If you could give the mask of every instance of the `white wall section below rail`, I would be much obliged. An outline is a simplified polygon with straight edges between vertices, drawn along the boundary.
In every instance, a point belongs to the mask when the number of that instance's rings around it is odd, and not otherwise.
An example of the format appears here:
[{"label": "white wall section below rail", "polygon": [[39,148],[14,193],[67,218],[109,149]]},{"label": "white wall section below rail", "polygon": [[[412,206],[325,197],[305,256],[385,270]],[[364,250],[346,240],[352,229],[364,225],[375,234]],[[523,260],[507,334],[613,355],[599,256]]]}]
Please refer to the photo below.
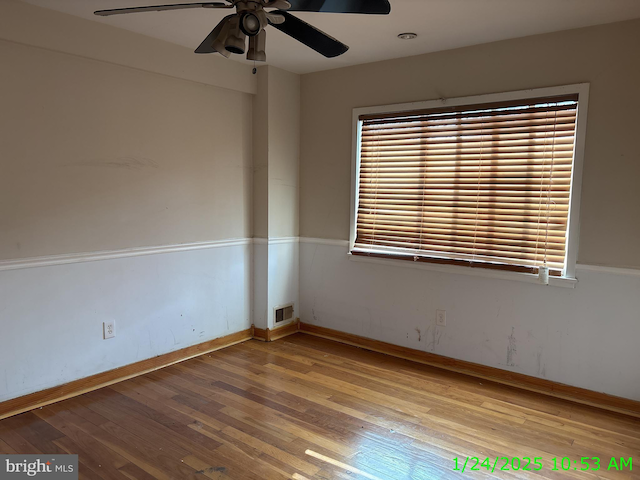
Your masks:
[{"label": "white wall section below rail", "polygon": [[[636,346],[640,333],[640,272],[631,276],[629,272],[578,265],[576,275],[579,281],[574,289],[552,288],[548,286],[420,269],[405,268],[394,263],[351,262],[343,243],[306,238],[300,242],[300,317],[303,322],[446,356],[640,401],[640,351]],[[436,326],[436,309],[446,310],[446,327]]]}]

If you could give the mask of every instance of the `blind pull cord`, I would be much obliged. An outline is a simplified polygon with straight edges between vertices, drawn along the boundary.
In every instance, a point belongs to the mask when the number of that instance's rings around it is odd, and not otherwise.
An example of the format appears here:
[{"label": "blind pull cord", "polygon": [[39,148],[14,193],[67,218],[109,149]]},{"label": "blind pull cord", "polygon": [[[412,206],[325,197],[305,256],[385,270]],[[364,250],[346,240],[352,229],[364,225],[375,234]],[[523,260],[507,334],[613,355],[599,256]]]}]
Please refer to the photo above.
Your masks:
[{"label": "blind pull cord", "polygon": [[482,170],[483,162],[484,140],[484,123],[483,121],[480,133],[481,138],[479,160],[479,167],[477,187],[476,208],[476,212],[474,228],[474,234],[472,248],[472,262],[476,261],[476,240],[478,227],[479,211],[479,207],[480,189]]},{"label": "blind pull cord", "polygon": [[[543,263],[539,268],[539,283],[546,285],[549,285],[549,268],[547,264],[548,236],[550,217],[551,187],[553,180],[553,174],[555,150],[555,141],[557,117],[557,110],[554,111],[554,120],[552,138],[551,163],[550,166],[549,180],[547,188],[547,208],[545,222],[545,240],[543,258]],[[544,177],[544,165],[546,162],[546,149],[547,143],[545,138],[545,147],[543,150],[543,168],[541,176],[541,188],[542,186]],[[540,206],[541,204],[542,196],[540,194]],[[538,218],[538,226],[540,220]],[[540,192],[542,194],[542,188]]]},{"label": "blind pull cord", "polygon": [[[420,214],[420,232],[418,249],[422,251],[423,242],[424,220],[425,200],[426,188],[427,190],[426,181],[427,169],[429,153],[429,144],[427,139],[424,144],[425,145],[424,156],[424,162],[422,180],[422,194]],[[412,261],[416,262],[419,260],[419,256],[415,255]]]},{"label": "blind pull cord", "polygon": [[372,234],[370,243],[373,248],[376,242],[376,230],[378,219],[378,197],[380,166],[380,140],[379,129],[376,133],[375,141],[376,151],[376,164],[374,180],[375,178],[375,187],[374,200],[375,210],[372,211],[373,216],[374,214],[373,223]]},{"label": "blind pull cord", "polygon": [[547,266],[548,233],[549,231],[550,214],[551,196],[551,187],[553,183],[554,164],[555,154],[556,133],[557,117],[557,109],[554,114],[554,123],[553,130],[552,149],[551,164],[547,200],[547,211],[546,224],[545,239],[544,262],[544,266]]},{"label": "blind pull cord", "polygon": [[539,272],[539,279],[540,283],[547,285],[549,284],[549,268],[547,264],[548,236],[550,217],[551,193],[551,187],[553,183],[553,177],[555,153],[556,127],[557,123],[557,108],[554,113],[554,119],[552,143],[551,160],[549,180],[547,191],[547,213],[546,218],[545,241],[543,264]]},{"label": "blind pull cord", "polygon": [[[536,236],[535,257],[535,262],[538,263],[538,246],[540,239],[540,224],[542,213],[542,202],[544,179],[545,174],[546,158],[548,132],[545,132],[542,159],[543,160],[540,175],[540,186],[538,198],[538,210]],[[546,244],[545,246],[545,250],[543,254],[543,265],[538,265],[538,275],[539,283],[547,285],[549,281],[549,269],[546,263]],[[548,111],[545,114],[545,119],[548,119]],[[548,222],[548,210],[547,212],[547,224]]]}]

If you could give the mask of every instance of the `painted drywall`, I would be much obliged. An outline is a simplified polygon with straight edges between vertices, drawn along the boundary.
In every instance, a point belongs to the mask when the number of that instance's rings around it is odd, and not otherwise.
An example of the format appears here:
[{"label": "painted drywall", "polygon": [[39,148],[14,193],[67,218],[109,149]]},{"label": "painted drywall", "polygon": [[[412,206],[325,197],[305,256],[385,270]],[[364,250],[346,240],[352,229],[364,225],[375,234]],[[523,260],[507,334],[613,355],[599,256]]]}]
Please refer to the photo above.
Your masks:
[{"label": "painted drywall", "polygon": [[[240,245],[64,265],[0,271],[0,324],[3,332],[0,338],[0,401],[16,397],[200,343],[248,328],[251,324],[249,295],[251,247],[248,240],[245,245]],[[110,320],[116,321],[116,338],[102,340],[102,322]]]},{"label": "painted drywall", "polygon": [[[636,347],[640,333],[640,273],[610,272],[578,266],[577,273],[579,282],[575,289],[545,286],[515,281],[438,272],[425,269],[351,260],[347,255],[347,243],[328,244],[323,239],[303,239],[300,244],[300,277],[301,319],[308,323],[408,347],[623,397],[640,401],[640,350]],[[447,327],[436,326],[436,309],[446,310]]]},{"label": "painted drywall", "polygon": [[252,274],[252,314],[253,324],[258,328],[264,329],[269,328],[269,320],[270,316],[269,309],[269,248],[268,239],[254,238],[252,263],[253,267]]},{"label": "painted drywall", "polygon": [[[218,74],[177,57],[193,57],[191,52],[178,46],[176,51],[157,40],[132,38],[130,33],[59,14],[10,2],[0,4],[0,279],[0,401],[64,383],[249,328],[251,322],[252,217],[252,96],[248,84],[236,75],[234,62],[226,73],[224,63],[217,63]],[[51,34],[50,43],[43,49],[45,34],[29,41],[18,36],[50,19],[43,32]],[[116,338],[104,340],[102,329],[104,320],[116,320]],[[219,79],[236,80],[236,88],[221,88],[202,80],[210,73],[214,85]],[[35,260],[55,263],[72,257],[74,264],[32,267]],[[173,246],[156,254],[138,256],[148,246]],[[140,58],[155,45],[157,52],[147,63]],[[110,251],[107,260],[93,261],[96,252]]]},{"label": "painted drywall", "polygon": [[275,325],[275,308],[294,303],[294,318],[298,316],[299,308],[299,253],[298,249],[299,219],[299,172],[300,142],[300,76],[269,66],[268,71],[269,105],[269,159],[268,182],[269,237],[268,246],[268,327],[272,329]]},{"label": "painted drywall", "polygon": [[263,66],[258,69],[257,77],[258,93],[254,99],[253,142],[254,161],[253,182],[253,222],[255,239],[253,264],[254,268],[253,296],[254,321],[257,328],[274,328],[274,308],[294,303],[294,316],[298,311],[298,289],[299,259],[297,238],[299,231],[299,166],[300,144],[300,76],[269,66]]},{"label": "painted drywall", "polygon": [[253,206],[252,211],[253,233],[256,238],[269,238],[269,232],[269,145],[270,141],[269,102],[269,67],[260,67],[257,71],[257,93],[253,99],[253,185]]},{"label": "painted drywall", "polygon": [[254,163],[253,186],[253,218],[254,236],[258,238],[281,238],[299,236],[299,170],[300,148],[300,76],[271,66],[263,66],[257,69],[257,94],[254,98],[253,135],[253,153]]},{"label": "painted drywall", "polygon": [[591,84],[582,193],[578,263],[640,268],[640,250],[636,247],[640,236],[640,222],[634,221],[640,204],[636,186],[640,173],[640,155],[636,139],[640,125],[637,112],[640,107],[640,61],[640,20],[625,22],[505,41],[466,48],[310,74],[302,76],[301,189],[300,206],[301,236],[334,239],[348,239],[352,132],[351,116],[352,108],[416,101],[588,82]]},{"label": "painted drywall", "polygon": [[275,309],[290,304],[294,305],[294,318],[298,317],[300,309],[299,296],[299,243],[297,237],[267,239],[255,238],[253,248],[253,320],[256,327],[264,329],[275,327]]},{"label": "painted drywall", "polygon": [[[640,152],[636,147],[640,102],[640,63],[637,59],[640,48],[640,20],[525,38],[312,74],[302,76],[300,195],[300,237],[317,238],[300,244],[300,273],[301,321],[401,345],[615,395],[640,400],[640,354],[635,344],[640,336],[640,269],[640,223],[635,221],[640,203],[635,183],[640,176]],[[351,183],[352,108],[570,84],[583,82],[591,83],[581,208],[577,285],[571,289],[402,267],[390,264],[355,262],[347,254]],[[585,264],[631,268],[628,274],[586,269]],[[435,327],[435,309],[447,310],[447,327]]]},{"label": "painted drywall", "polygon": [[47,255],[250,237],[252,99],[250,95],[37,48],[0,41],[0,91],[4,92],[0,117],[0,128],[3,138],[0,149],[0,260]]},{"label": "painted drywall", "polygon": [[269,264],[268,275],[268,327],[272,330],[275,326],[275,309],[291,304],[294,304],[294,312],[292,321],[299,316],[300,307],[299,298],[299,243],[297,237],[288,238],[273,240],[269,241],[269,249],[268,260]]},{"label": "painted drywall", "polygon": [[268,67],[269,77],[269,117],[268,121],[269,147],[269,237],[284,237],[299,236],[299,170],[300,148],[300,76],[274,67]]},{"label": "painted drywall", "polygon": [[250,66],[227,60],[219,55],[197,55],[193,51],[198,45],[188,48],[135,33],[108,25],[38,7],[16,0],[1,0],[0,5],[0,39],[102,61],[184,79],[192,80],[200,83],[252,94],[256,92],[256,79],[251,73]]}]

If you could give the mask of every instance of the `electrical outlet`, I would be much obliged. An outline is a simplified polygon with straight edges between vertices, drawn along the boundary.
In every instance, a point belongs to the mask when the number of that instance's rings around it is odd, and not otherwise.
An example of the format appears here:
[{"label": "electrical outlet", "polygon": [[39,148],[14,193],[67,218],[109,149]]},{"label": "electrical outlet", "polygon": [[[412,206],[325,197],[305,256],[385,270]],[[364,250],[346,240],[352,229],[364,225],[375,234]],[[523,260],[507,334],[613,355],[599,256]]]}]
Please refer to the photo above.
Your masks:
[{"label": "electrical outlet", "polygon": [[103,322],[103,329],[104,339],[107,339],[112,338],[116,336],[115,323],[115,321],[111,320],[112,321]]},{"label": "electrical outlet", "polygon": [[446,326],[446,311],[444,310],[436,310],[436,325],[439,326]]}]

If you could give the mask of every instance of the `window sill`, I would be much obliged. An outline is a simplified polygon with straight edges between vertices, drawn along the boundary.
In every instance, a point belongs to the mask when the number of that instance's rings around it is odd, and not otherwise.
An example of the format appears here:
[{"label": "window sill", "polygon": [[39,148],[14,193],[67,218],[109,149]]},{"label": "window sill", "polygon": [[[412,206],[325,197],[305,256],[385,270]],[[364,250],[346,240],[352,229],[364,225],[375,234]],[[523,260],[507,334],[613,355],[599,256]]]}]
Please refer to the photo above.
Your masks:
[{"label": "window sill", "polygon": [[[458,274],[464,275],[524,282],[545,286],[539,283],[538,275],[534,274],[510,271],[496,270],[478,267],[471,267],[423,262],[415,262],[404,260],[356,255],[349,252],[348,256],[351,261],[370,263],[375,263],[390,266],[395,266],[409,268],[415,268],[445,273]],[[548,286],[570,288],[574,288],[578,281],[576,278],[566,277],[556,277],[550,276]]]}]

